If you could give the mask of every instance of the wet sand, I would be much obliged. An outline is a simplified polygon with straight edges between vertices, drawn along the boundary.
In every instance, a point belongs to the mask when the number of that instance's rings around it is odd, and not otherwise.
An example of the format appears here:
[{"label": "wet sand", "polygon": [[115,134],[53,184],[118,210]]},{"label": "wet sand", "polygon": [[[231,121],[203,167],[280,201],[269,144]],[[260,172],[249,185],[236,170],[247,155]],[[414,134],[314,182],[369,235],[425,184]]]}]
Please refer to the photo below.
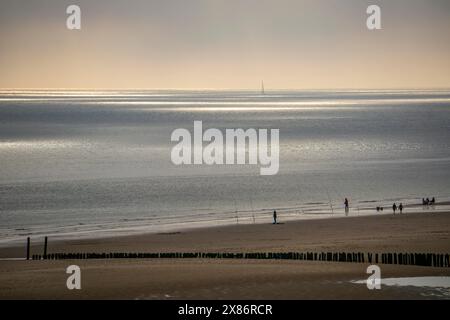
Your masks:
[{"label": "wet sand", "polygon": [[[63,299],[95,298],[132,299],[344,299],[399,299],[436,298],[429,289],[413,287],[391,287],[383,286],[382,290],[368,290],[365,285],[349,283],[353,280],[367,279],[366,269],[369,264],[297,261],[241,260],[172,259],[127,260],[4,261],[0,261],[0,298]],[[395,215],[356,217],[288,222],[279,224],[239,225],[160,234],[149,234],[98,239],[55,241],[49,240],[49,252],[254,252],[310,251],[415,252],[450,253],[450,212],[429,212]],[[450,276],[450,268],[441,268],[389,265],[381,265],[382,277],[432,276]],[[66,287],[67,275],[64,269],[71,264],[80,265],[82,272],[82,290],[69,291]],[[0,258],[25,257],[25,245],[20,247],[0,248]],[[42,254],[42,243],[32,246],[32,254]]]}]

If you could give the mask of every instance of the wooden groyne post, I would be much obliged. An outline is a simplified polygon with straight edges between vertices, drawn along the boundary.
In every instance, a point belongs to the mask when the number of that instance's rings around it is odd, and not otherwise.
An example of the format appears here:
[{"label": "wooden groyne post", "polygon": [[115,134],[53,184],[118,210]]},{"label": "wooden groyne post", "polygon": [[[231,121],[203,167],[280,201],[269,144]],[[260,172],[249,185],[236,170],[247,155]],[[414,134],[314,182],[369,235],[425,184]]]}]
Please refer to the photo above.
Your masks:
[{"label": "wooden groyne post", "polygon": [[48,238],[46,235],[44,243],[44,251],[43,256],[45,260],[47,256],[47,248],[48,242]]},{"label": "wooden groyne post", "polygon": [[29,260],[30,258],[30,237],[27,237],[27,253],[26,257],[28,257],[25,259]]},{"label": "wooden groyne post", "polygon": [[[284,259],[295,260],[318,261],[343,262],[352,263],[372,263],[375,256],[375,263],[401,265],[410,265],[436,267],[450,267],[450,255],[440,253],[436,254],[430,253],[378,253],[348,252],[249,252],[245,253],[227,252],[162,252],[126,253],[122,252],[96,253],[55,253],[47,254],[48,237],[45,237],[45,244],[44,255],[33,255],[32,260],[53,260],[76,259],[138,259],[149,258],[153,259],[168,258],[200,258],[223,259]],[[29,252],[27,256],[29,259]]]}]

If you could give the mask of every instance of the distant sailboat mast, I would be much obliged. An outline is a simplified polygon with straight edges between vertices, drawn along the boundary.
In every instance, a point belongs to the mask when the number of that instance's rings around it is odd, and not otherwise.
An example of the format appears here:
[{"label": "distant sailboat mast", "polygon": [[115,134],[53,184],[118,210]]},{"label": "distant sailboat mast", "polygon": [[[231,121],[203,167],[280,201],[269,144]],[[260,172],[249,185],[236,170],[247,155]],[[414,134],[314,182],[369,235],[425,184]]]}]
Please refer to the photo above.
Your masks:
[{"label": "distant sailboat mast", "polygon": [[264,86],[264,82],[262,80],[261,82],[261,94],[265,94]]}]

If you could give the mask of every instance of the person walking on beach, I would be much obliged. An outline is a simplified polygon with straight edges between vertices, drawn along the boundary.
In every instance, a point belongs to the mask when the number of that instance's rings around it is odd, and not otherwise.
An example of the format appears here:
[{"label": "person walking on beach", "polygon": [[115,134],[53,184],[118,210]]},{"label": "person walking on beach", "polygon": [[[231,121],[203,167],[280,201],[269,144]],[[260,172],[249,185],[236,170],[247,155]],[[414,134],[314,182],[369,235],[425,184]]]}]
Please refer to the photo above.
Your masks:
[{"label": "person walking on beach", "polygon": [[403,206],[401,202],[399,206],[399,208],[398,206],[400,213],[401,214],[402,214]]},{"label": "person walking on beach", "polygon": [[394,215],[395,215],[397,208],[397,206],[395,202],[392,207]]},{"label": "person walking on beach", "polygon": [[274,210],[273,215],[273,224],[277,224],[277,215],[276,210]]},{"label": "person walking on beach", "polygon": [[345,209],[345,213],[348,213],[349,209],[349,202],[347,198],[345,198],[344,203]]}]

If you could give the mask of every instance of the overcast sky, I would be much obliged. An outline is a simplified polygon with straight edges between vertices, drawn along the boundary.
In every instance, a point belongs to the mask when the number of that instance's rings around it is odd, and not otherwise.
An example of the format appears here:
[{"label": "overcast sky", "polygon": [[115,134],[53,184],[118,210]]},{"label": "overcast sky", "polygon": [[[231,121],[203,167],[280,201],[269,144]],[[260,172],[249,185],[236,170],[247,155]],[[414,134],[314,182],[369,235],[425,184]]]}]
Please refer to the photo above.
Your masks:
[{"label": "overcast sky", "polygon": [[[268,89],[395,88],[415,88],[450,87],[450,0],[391,0],[387,1],[345,0],[101,0],[76,1],[56,0],[0,0],[0,87],[5,88],[221,88],[248,89],[258,87],[263,78]],[[82,29],[78,31],[66,30],[66,6],[77,3],[82,9]],[[369,4],[379,4],[382,11],[382,30],[370,31],[366,27],[366,9]]]}]

